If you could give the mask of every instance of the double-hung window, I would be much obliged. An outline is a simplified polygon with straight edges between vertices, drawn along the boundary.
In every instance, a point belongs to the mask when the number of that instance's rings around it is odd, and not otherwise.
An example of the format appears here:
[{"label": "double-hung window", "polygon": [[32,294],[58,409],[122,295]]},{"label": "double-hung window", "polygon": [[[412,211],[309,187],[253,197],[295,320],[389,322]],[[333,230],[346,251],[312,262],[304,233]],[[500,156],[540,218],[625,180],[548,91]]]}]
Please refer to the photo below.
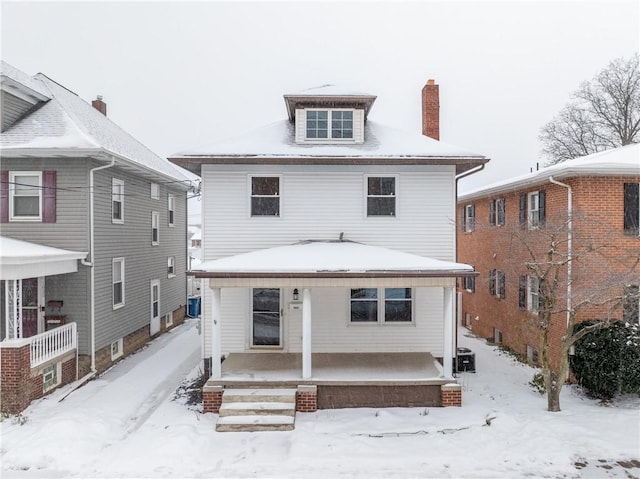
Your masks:
[{"label": "double-hung window", "polygon": [[112,302],[114,310],[125,305],[124,287],[125,281],[125,259],[122,257],[118,258],[113,258],[112,263]]},{"label": "double-hung window", "polygon": [[396,177],[388,177],[366,176],[367,186],[367,192],[366,205],[368,217],[377,216],[396,216]]},{"label": "double-hung window", "polygon": [[505,282],[505,275],[503,271],[495,269],[491,269],[489,275],[489,294],[497,297],[503,299],[505,298],[506,291]]},{"label": "double-hung window", "polygon": [[463,207],[462,212],[462,230],[465,232],[473,232],[475,228],[475,204],[468,204]]},{"label": "double-hung window", "polygon": [[634,235],[636,236],[640,234],[640,183],[624,183],[624,233],[630,235]]},{"label": "double-hung window", "polygon": [[250,176],[251,198],[251,216],[280,216],[280,176]]},{"label": "double-hung window", "polygon": [[27,220],[40,221],[42,218],[42,172],[16,172],[12,171],[9,178],[10,184],[10,220]]},{"label": "double-hung window", "polygon": [[169,194],[168,199],[168,225],[170,226],[174,226],[175,212],[175,196]]},{"label": "double-hung window", "polygon": [[543,303],[543,297],[541,293],[541,283],[539,277],[523,275],[519,280],[519,308],[522,310],[526,310],[532,312],[540,312],[544,306]]},{"label": "double-hung window", "polygon": [[159,230],[160,216],[158,212],[152,212],[151,217],[151,245],[159,245]]},{"label": "double-hung window", "polygon": [[353,123],[354,119],[353,110],[306,110],[306,139],[314,140],[335,139],[353,139]]},{"label": "double-hung window", "polygon": [[123,207],[124,197],[124,182],[121,180],[113,178],[112,181],[112,223],[124,223]]},{"label": "double-hung window", "polygon": [[463,289],[464,289],[469,292],[475,292],[475,276],[470,276],[466,277],[463,277],[462,281]]},{"label": "double-hung window", "polygon": [[503,226],[505,223],[505,198],[498,198],[489,202],[489,221],[490,225],[495,226]]},{"label": "double-hung window", "polygon": [[171,256],[169,256],[167,262],[167,278],[171,278],[175,277],[175,257]]},{"label": "double-hung window", "polygon": [[350,321],[354,323],[412,323],[412,292],[411,288],[359,288],[357,289],[351,289],[350,304]]},{"label": "double-hung window", "polygon": [[535,192],[524,193],[520,195],[519,206],[519,221],[521,229],[536,229],[544,227],[545,223],[546,209],[546,197],[545,190],[533,191]]},{"label": "double-hung window", "polygon": [[159,199],[160,195],[160,189],[159,184],[155,183],[151,183],[150,188],[150,195],[151,199]]}]

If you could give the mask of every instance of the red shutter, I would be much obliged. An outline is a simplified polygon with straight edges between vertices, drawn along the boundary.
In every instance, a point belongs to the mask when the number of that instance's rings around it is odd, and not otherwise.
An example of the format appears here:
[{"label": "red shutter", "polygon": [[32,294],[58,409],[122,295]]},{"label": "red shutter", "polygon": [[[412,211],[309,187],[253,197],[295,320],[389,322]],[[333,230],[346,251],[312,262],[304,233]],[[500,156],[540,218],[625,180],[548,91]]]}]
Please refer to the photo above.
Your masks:
[{"label": "red shutter", "polygon": [[8,223],[9,215],[9,172],[5,170],[0,172],[0,223]]},{"label": "red shutter", "polygon": [[43,171],[42,175],[43,181],[43,223],[56,223],[56,187],[57,171]]}]

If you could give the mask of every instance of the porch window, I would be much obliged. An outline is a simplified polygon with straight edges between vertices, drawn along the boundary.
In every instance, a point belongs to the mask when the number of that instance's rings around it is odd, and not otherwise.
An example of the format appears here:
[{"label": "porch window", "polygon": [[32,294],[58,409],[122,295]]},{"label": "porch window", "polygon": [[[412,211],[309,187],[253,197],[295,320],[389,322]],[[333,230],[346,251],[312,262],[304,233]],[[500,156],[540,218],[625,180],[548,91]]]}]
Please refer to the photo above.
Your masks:
[{"label": "porch window", "polygon": [[124,191],[124,182],[121,180],[113,178],[112,181],[112,223],[124,223],[123,211]]},{"label": "porch window", "polygon": [[121,257],[112,259],[112,275],[113,297],[113,308],[116,309],[125,305],[124,289],[125,269],[125,259]]},{"label": "porch window", "polygon": [[11,171],[10,176],[10,220],[28,220],[41,221],[42,192],[42,176],[41,172],[15,172]]},{"label": "porch window", "polygon": [[375,177],[369,176],[367,179],[367,216],[396,216],[396,177]]},{"label": "porch window", "polygon": [[276,176],[253,176],[251,179],[251,216],[280,216],[280,177]]},{"label": "porch window", "polygon": [[360,288],[351,290],[351,310],[350,321],[354,323],[410,323],[412,320],[412,292],[411,288]]}]

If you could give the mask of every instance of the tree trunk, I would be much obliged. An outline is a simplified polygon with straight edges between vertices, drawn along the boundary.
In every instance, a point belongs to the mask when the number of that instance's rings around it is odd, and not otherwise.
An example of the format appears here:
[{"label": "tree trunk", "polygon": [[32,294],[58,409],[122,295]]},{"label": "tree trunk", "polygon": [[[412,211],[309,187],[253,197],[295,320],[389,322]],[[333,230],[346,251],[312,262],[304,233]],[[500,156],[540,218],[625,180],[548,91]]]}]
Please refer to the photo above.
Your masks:
[{"label": "tree trunk", "polygon": [[546,376],[545,380],[547,389],[548,411],[553,412],[560,412],[560,394],[562,386],[562,379],[559,380],[558,375],[555,371],[550,370]]}]

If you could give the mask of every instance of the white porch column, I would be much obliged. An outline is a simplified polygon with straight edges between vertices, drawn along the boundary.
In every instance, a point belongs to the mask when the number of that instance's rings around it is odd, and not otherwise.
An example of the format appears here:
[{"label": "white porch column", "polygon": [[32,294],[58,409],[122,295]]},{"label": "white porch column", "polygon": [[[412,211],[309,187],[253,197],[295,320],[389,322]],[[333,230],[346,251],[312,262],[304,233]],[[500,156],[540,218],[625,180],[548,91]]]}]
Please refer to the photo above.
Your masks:
[{"label": "white porch column", "polygon": [[306,288],[303,291],[302,318],[302,375],[303,379],[309,379],[312,375],[312,349],[311,326],[311,300],[310,289]]},{"label": "white porch column", "polygon": [[221,311],[220,313],[221,292],[221,288],[211,288],[212,292],[212,305],[211,310],[212,314],[211,327],[211,355],[212,359],[211,376],[212,379],[221,379],[221,334],[220,329]]},{"label": "white porch column", "polygon": [[443,358],[444,378],[449,379],[453,377],[452,369],[453,363],[453,342],[454,318],[454,304],[455,292],[453,287],[444,287],[444,306],[443,310],[444,314],[444,345]]}]

